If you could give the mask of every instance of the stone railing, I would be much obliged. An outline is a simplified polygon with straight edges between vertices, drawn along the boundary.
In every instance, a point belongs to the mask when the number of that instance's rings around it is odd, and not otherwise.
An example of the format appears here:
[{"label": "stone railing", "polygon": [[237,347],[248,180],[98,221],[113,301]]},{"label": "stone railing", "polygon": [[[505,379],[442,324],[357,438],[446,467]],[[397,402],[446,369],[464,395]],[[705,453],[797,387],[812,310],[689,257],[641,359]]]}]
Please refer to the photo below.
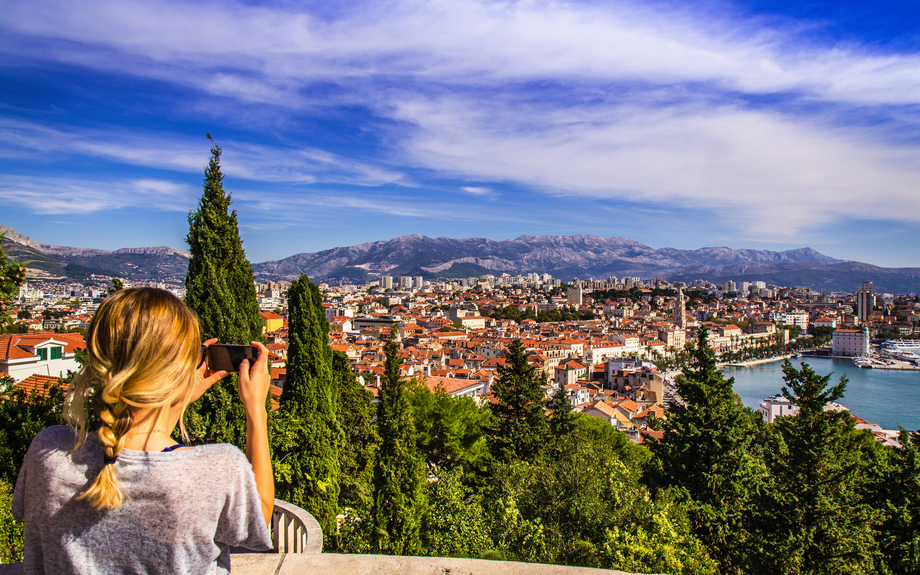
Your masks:
[{"label": "stone railing", "polygon": [[321,553],[323,545],[323,533],[320,525],[312,515],[300,507],[279,499],[275,499],[271,527],[275,553]]}]

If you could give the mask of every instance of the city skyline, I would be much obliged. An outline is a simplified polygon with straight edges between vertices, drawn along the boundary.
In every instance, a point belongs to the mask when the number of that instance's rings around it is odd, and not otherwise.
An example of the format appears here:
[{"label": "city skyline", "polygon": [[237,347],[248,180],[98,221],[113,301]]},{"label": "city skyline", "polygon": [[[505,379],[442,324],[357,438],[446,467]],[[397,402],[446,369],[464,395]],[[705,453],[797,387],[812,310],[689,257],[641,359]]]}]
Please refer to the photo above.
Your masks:
[{"label": "city skyline", "polygon": [[525,234],[622,236],[656,248],[696,249],[709,246],[783,251],[807,246],[829,256],[891,267],[920,267],[920,37],[916,25],[920,9],[892,2],[867,6],[856,3],[715,2],[695,7],[666,2],[458,2],[318,3],[165,3],[101,2],[86,5],[11,3],[0,17],[3,92],[0,97],[0,223],[46,243],[105,249],[161,245],[185,250],[186,214],[195,208],[209,154],[208,132],[222,148],[226,189],[232,194],[248,256],[253,263],[416,233],[434,237],[509,239]]}]

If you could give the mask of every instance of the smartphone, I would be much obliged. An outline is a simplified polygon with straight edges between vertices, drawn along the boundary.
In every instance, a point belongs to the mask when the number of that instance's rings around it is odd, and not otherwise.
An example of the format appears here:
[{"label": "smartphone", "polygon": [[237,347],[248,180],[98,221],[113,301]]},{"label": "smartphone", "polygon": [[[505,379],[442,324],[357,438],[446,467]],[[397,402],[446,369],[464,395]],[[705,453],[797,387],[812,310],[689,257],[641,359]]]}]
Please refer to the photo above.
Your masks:
[{"label": "smartphone", "polygon": [[231,344],[213,344],[207,347],[208,365],[209,369],[213,371],[217,371],[238,372],[240,365],[243,360],[249,360],[250,366],[258,354],[258,350],[251,345]]}]

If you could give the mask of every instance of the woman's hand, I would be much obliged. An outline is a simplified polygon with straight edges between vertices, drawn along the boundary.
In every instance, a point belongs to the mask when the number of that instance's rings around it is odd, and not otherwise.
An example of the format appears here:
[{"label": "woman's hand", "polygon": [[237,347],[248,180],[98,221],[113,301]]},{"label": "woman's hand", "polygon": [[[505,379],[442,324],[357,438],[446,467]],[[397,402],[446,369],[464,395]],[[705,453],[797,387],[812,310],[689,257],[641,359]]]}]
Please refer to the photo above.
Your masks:
[{"label": "woman's hand", "polygon": [[[196,384],[191,396],[189,403],[192,403],[201,397],[201,395],[217,382],[229,374],[225,371],[211,371],[208,367],[207,362],[205,357],[203,357],[196,373]],[[207,347],[217,342],[217,338],[213,338],[204,342],[203,346]]]},{"label": "woman's hand", "polygon": [[239,392],[246,412],[247,426],[246,456],[252,466],[257,489],[261,500],[263,516],[267,524],[271,523],[274,504],[274,485],[267,429],[267,421],[266,400],[270,384],[270,373],[268,367],[268,350],[261,342],[250,342],[260,352],[252,366],[245,360],[240,364]]},{"label": "woman's hand", "polygon": [[260,351],[254,363],[250,366],[248,360],[244,360],[240,365],[239,389],[240,397],[243,403],[248,417],[260,415],[264,417],[266,401],[270,386],[271,378],[268,368],[268,350],[261,342],[251,342],[251,345]]}]

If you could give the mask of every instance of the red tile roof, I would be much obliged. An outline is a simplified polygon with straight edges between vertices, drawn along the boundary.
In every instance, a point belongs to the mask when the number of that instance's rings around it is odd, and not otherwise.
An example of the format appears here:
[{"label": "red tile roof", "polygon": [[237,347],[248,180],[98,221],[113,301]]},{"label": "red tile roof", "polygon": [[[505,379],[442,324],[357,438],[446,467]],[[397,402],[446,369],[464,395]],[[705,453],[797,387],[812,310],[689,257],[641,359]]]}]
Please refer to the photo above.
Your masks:
[{"label": "red tile roof", "polygon": [[50,388],[58,384],[60,379],[59,377],[49,376],[38,374],[33,374],[21,381],[14,384],[30,393],[36,393],[41,396],[48,397]]}]

